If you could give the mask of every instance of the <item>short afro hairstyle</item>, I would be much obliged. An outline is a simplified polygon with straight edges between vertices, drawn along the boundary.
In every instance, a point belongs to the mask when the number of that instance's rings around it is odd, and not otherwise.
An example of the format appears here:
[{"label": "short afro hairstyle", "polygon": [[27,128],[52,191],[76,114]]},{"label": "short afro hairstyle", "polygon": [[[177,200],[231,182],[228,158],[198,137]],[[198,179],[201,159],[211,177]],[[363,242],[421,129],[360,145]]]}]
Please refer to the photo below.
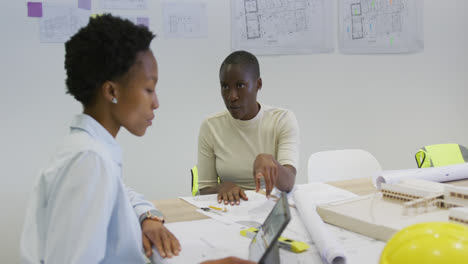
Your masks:
[{"label": "short afro hairstyle", "polygon": [[67,92],[73,96],[85,106],[91,105],[94,101],[98,89],[106,81],[114,81],[126,74],[136,61],[137,53],[149,50],[150,44],[155,35],[144,26],[135,24],[128,20],[113,16],[109,14],[105,14],[89,19],[88,25],[82,28],[65,43],[65,68],[67,76],[66,80]]},{"label": "short afro hairstyle", "polygon": [[236,51],[227,56],[220,66],[220,71],[222,70],[224,66],[231,64],[235,64],[250,68],[251,69],[253,74],[254,74],[254,78],[259,78],[260,76],[260,70],[259,63],[255,55],[252,54],[246,51]]}]

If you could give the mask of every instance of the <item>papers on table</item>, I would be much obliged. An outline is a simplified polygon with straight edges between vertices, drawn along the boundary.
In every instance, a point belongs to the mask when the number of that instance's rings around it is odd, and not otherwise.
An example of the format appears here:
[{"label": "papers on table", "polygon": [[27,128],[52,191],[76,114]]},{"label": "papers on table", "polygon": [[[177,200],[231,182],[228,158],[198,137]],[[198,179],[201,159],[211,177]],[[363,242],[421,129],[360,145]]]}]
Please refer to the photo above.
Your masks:
[{"label": "papers on table", "polygon": [[[219,204],[217,198],[217,194],[212,194],[210,195],[203,195],[187,197],[180,197],[180,198],[193,205],[200,208],[202,207],[215,206],[223,206],[227,208],[231,208],[232,207],[229,205]],[[247,202],[267,201],[268,200],[265,195],[258,193],[254,191],[245,191],[246,194],[248,198],[248,201],[245,201],[241,199],[240,205],[235,205],[239,207],[245,207],[249,205],[249,203]]]},{"label": "papers on table", "polygon": [[296,207],[299,213],[303,223],[316,246],[322,258],[325,262],[330,264],[341,263],[346,263],[346,258],[342,246],[330,232],[328,232],[327,227],[316,211],[316,205],[313,204],[313,199],[314,193],[298,190],[294,191],[294,196],[296,203]]},{"label": "papers on table", "polygon": [[327,229],[336,239],[341,245],[344,251],[346,258],[347,264],[372,264],[379,263],[380,255],[386,244],[384,242],[353,232],[344,229],[333,225],[326,224]]},{"label": "papers on table", "polygon": [[[316,205],[318,205],[351,198],[356,197],[357,195],[344,189],[338,188],[328,184],[322,183],[316,182],[318,183],[314,183],[306,184],[296,185],[292,193],[296,191],[301,191],[306,192],[310,194],[310,202]],[[295,200],[290,198],[289,201],[291,203],[295,203]]]},{"label": "papers on table", "polygon": [[389,184],[401,182],[402,180],[409,179],[420,179],[429,181],[440,182],[459,180],[464,179],[468,179],[468,163],[462,163],[458,164],[438,167],[425,168],[402,170],[395,170],[383,171],[374,177],[374,183],[378,189],[382,185],[380,184],[385,183]]},{"label": "papers on table", "polygon": [[180,255],[165,259],[161,258],[157,250],[153,249],[153,255],[150,259],[152,263],[162,263],[166,264],[181,263],[199,263],[206,260],[222,258],[230,256],[234,256],[245,259],[248,259],[248,250],[250,239],[240,235],[240,232],[244,227],[234,224],[227,225],[212,219],[207,219],[203,220],[171,223],[165,225],[179,240],[182,251],[178,254]]},{"label": "papers on table", "polygon": [[275,202],[273,199],[268,200],[265,195],[251,191],[246,191],[246,194],[249,200],[247,201],[241,200],[240,205],[229,205],[219,204],[217,198],[217,194],[196,196],[194,197],[182,197],[180,198],[199,208],[207,208],[211,207],[226,208],[226,212],[215,210],[203,211],[201,209],[198,211],[212,218],[227,224],[231,223],[235,223],[243,225],[247,227],[257,227],[261,225],[266,218],[273,207]]},{"label": "papers on table", "polygon": [[[170,229],[178,238],[184,250],[188,251],[200,249],[203,254],[204,258],[200,258],[197,252],[186,252],[180,257],[176,257],[164,263],[188,263],[187,259],[199,259],[203,260],[220,258],[232,255],[241,257],[248,252],[249,239],[240,236],[241,228],[256,227],[261,225],[275,204],[275,198],[267,199],[265,195],[251,191],[246,191],[249,201],[241,201],[240,205],[219,205],[217,199],[217,195],[208,195],[180,198],[199,208],[213,206],[227,208],[227,212],[210,212],[200,211],[212,219],[201,221],[193,221],[181,223],[167,224]],[[320,251],[323,241],[318,242],[317,238],[309,234],[308,227],[313,223],[307,217],[303,217],[295,207],[308,206],[314,206],[357,196],[353,193],[322,183],[312,183],[310,184],[296,185],[295,190],[288,195],[289,203],[295,205],[291,208],[291,221],[281,236],[313,245],[304,253],[294,253],[281,249],[280,254],[281,263],[319,263],[323,261]],[[385,243],[321,222],[322,234],[327,239],[334,237],[337,247],[341,248],[340,255],[345,255],[348,264],[377,263],[381,251]],[[307,195],[306,203],[297,202],[293,194],[298,191]],[[233,252],[225,240],[231,240],[234,244],[239,243],[240,251]],[[327,255],[337,255],[332,249]],[[213,245],[218,250],[211,250],[209,244]],[[202,242],[200,237],[205,238]]]}]

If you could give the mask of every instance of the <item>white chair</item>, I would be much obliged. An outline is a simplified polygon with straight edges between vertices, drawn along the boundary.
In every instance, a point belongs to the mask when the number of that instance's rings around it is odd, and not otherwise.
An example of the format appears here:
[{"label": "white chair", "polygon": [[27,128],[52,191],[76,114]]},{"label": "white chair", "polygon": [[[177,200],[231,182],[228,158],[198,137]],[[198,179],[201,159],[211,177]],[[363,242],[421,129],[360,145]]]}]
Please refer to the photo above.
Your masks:
[{"label": "white chair", "polygon": [[335,150],[318,152],[314,153],[309,157],[308,164],[308,178],[309,182],[325,182],[361,178],[371,178],[378,172],[382,170],[381,166],[375,157],[367,151],[360,149],[346,149],[344,150]]}]

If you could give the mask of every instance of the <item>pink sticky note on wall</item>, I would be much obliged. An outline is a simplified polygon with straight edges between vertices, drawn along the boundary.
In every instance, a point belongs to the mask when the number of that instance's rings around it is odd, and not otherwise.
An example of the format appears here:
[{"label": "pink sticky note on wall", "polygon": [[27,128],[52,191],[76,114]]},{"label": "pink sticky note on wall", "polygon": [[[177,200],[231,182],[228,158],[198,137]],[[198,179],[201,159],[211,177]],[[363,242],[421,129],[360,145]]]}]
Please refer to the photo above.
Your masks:
[{"label": "pink sticky note on wall", "polygon": [[91,0],[78,0],[78,8],[89,10],[91,10]]},{"label": "pink sticky note on wall", "polygon": [[29,2],[27,3],[28,13],[28,17],[41,17],[43,16],[42,7],[42,2]]},{"label": "pink sticky note on wall", "polygon": [[137,17],[137,25],[143,25],[147,27],[148,29],[149,27],[149,18],[147,17]]}]

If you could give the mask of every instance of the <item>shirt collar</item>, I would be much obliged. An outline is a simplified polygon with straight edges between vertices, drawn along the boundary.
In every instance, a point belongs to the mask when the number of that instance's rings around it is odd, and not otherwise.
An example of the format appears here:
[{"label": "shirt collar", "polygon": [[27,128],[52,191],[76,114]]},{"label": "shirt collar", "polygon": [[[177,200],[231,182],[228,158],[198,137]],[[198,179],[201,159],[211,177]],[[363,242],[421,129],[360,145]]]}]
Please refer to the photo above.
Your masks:
[{"label": "shirt collar", "polygon": [[75,116],[70,126],[71,131],[76,130],[74,129],[82,130],[88,133],[90,136],[103,144],[109,152],[115,162],[120,166],[122,165],[122,150],[120,146],[111,134],[98,122],[92,117],[86,114],[80,114]]},{"label": "shirt collar", "polygon": [[253,126],[259,123],[263,116],[264,112],[264,107],[263,105],[259,103],[260,108],[259,111],[256,116],[249,120],[243,120],[235,119],[229,114],[230,119],[236,126],[241,127],[246,127]]}]

